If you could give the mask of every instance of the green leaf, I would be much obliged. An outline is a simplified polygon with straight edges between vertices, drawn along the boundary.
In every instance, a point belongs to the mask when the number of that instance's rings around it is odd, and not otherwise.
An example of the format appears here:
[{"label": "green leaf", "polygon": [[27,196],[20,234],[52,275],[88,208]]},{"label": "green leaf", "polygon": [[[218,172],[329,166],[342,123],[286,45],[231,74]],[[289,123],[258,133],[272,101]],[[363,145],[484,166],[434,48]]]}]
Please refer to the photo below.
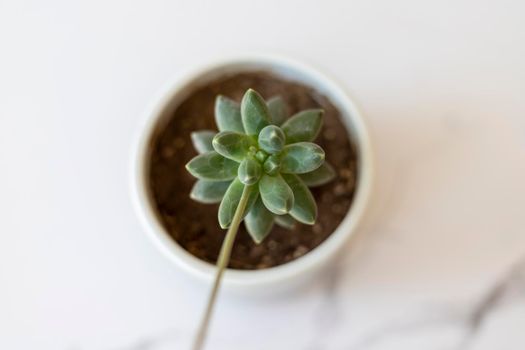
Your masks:
[{"label": "green leaf", "polygon": [[287,229],[292,229],[295,227],[296,223],[295,219],[288,214],[284,215],[276,215],[274,218],[275,223],[280,226]]},{"label": "green leaf", "polygon": [[256,146],[255,141],[250,137],[244,134],[228,131],[224,131],[217,134],[213,139],[212,144],[216,152],[227,158],[231,159],[235,161],[240,162],[244,159],[248,152],[251,146]]},{"label": "green leaf", "polygon": [[246,216],[251,209],[251,208],[259,197],[259,192],[256,185],[252,185],[250,186],[254,187],[250,194],[246,207],[245,212],[243,218]]},{"label": "green leaf", "polygon": [[317,206],[314,198],[307,186],[302,181],[297,175],[291,174],[283,174],[282,176],[292,190],[294,195],[294,204],[289,213],[293,218],[305,224],[312,225],[314,224],[317,217]]},{"label": "green leaf", "polygon": [[273,154],[281,151],[285,144],[285,135],[283,131],[278,126],[272,125],[268,125],[261,130],[258,137],[258,143],[261,148],[268,153]]},{"label": "green leaf", "polygon": [[288,119],[281,127],[286,135],[287,144],[293,144],[291,143],[313,141],[317,137],[322,125],[322,118],[324,111],[320,109],[312,109],[299,112]]},{"label": "green leaf", "polygon": [[223,197],[225,193],[231,182],[232,181],[212,181],[198,180],[193,186],[189,197],[196,201],[207,204],[219,203]]},{"label": "green leaf", "polygon": [[330,182],[335,178],[336,174],[334,169],[329,163],[325,161],[320,167],[312,171],[307,173],[301,174],[299,176],[308,187],[315,187],[323,185]]},{"label": "green leaf", "polygon": [[212,140],[216,133],[216,132],[209,130],[202,130],[196,131],[191,133],[191,138],[193,145],[197,152],[201,154],[206,152],[213,151]]},{"label": "green leaf", "polygon": [[279,215],[287,214],[293,206],[294,198],[292,190],[279,174],[272,176],[264,174],[259,182],[259,191],[263,202],[267,209],[276,214]]},{"label": "green leaf", "polygon": [[276,175],[279,171],[281,167],[281,160],[279,156],[280,155],[272,155],[266,159],[263,165],[263,168],[265,172],[269,175]]},{"label": "green leaf", "polygon": [[324,160],[325,156],[324,150],[319,146],[313,143],[307,142],[300,142],[285,146],[283,153],[281,168],[281,172],[286,173],[292,173],[301,174],[310,172],[321,166]]},{"label": "green leaf", "polygon": [[264,239],[271,231],[274,221],[274,216],[265,206],[259,197],[247,215],[245,219],[245,225],[248,232],[253,239],[257,244],[261,243]]},{"label": "green leaf", "polygon": [[242,121],[246,134],[251,135],[258,135],[261,130],[266,126],[270,124],[270,120],[268,108],[264,100],[257,92],[250,88],[245,94],[241,102],[241,111]]},{"label": "green leaf", "polygon": [[[223,198],[219,207],[218,214],[218,218],[220,226],[224,229],[230,226],[234,215],[238,205],[245,185],[244,186],[237,177],[230,185],[227,190]],[[249,197],[243,217],[246,216],[257,199],[259,194],[259,192],[255,190],[252,190]]]},{"label": "green leaf", "polygon": [[238,163],[226,158],[214,151],[201,154],[195,157],[186,164],[186,168],[193,176],[203,180],[221,181],[231,180],[237,176]]},{"label": "green leaf", "polygon": [[255,183],[260,179],[262,172],[262,167],[260,163],[253,159],[245,158],[241,163],[238,169],[238,177],[243,184],[247,185],[251,185]]},{"label": "green leaf", "polygon": [[218,95],[215,101],[215,120],[219,131],[231,131],[235,132],[244,133],[244,130],[240,111],[240,107],[238,103],[224,96]]},{"label": "green leaf", "polygon": [[280,96],[276,96],[269,99],[267,103],[269,111],[272,124],[280,126],[286,119],[288,115],[288,109],[286,104]]},{"label": "green leaf", "polygon": [[227,228],[231,224],[235,212],[240,200],[244,186],[237,178],[230,184],[220,204],[218,212],[218,217],[219,223],[222,228]]}]

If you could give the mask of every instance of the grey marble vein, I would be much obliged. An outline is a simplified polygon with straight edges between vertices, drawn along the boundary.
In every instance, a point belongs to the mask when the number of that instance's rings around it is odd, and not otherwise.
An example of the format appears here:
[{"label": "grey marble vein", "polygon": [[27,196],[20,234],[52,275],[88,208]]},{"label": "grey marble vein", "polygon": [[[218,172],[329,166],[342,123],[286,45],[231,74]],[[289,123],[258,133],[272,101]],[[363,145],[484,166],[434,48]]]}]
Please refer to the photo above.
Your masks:
[{"label": "grey marble vein", "polygon": [[[387,344],[389,340],[395,337],[412,337],[429,330],[441,331],[450,328],[458,329],[458,338],[455,345],[445,350],[467,350],[490,317],[499,309],[504,306],[525,299],[525,256],[507,269],[503,275],[489,286],[472,304],[465,307],[463,302],[459,306],[456,301],[424,308],[416,314],[409,317],[404,317],[380,324],[347,346],[342,346],[340,350],[364,350],[372,348],[381,343]],[[321,296],[323,299],[313,317],[317,328],[304,350],[323,350],[332,349],[327,342],[333,333],[341,331],[340,327],[344,322],[340,307],[341,299],[338,295],[343,272],[342,261],[349,261],[340,257],[327,271],[331,272],[323,275]],[[155,350],[169,346],[175,346],[182,339],[189,335],[176,330],[167,330],[161,333],[141,338],[128,345],[114,350]]]},{"label": "grey marble vein", "polygon": [[467,314],[464,321],[465,330],[465,336],[460,342],[458,349],[466,349],[476,335],[482,328],[490,315],[505,304],[509,304],[519,299],[525,298],[525,256],[519,261],[513,265],[505,275],[494,283],[484,294],[474,306]]},{"label": "grey marble vein", "polygon": [[458,340],[455,349],[460,350],[467,350],[489,317],[501,307],[525,298],[525,254],[524,257],[510,267],[503,276],[490,285],[477,301],[469,307],[463,310],[455,305],[442,305],[438,313],[430,313],[424,312],[415,318],[398,320],[381,325],[356,341],[346,349],[350,350],[367,349],[376,344],[398,335],[409,335],[433,328],[437,329],[444,327],[461,327],[462,335]]}]

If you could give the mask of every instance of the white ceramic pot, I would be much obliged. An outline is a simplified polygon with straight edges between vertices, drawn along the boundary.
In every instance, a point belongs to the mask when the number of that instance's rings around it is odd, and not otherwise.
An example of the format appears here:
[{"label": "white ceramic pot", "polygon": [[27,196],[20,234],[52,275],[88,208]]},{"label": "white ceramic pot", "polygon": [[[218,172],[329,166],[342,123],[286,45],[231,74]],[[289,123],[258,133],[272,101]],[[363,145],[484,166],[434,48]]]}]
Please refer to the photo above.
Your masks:
[{"label": "white ceramic pot", "polygon": [[197,258],[178,245],[169,235],[157,217],[148,185],[148,168],[151,151],[151,140],[156,131],[163,128],[175,109],[189,94],[195,86],[202,85],[223,75],[236,72],[259,70],[269,71],[283,78],[311,86],[329,98],[334,105],[339,109],[351,140],[355,143],[358,157],[358,171],[356,192],[349,211],[337,229],[321,244],[312,251],[297,259],[279,266],[261,270],[249,271],[228,269],[224,275],[223,284],[224,289],[237,292],[249,292],[272,291],[295,285],[309,278],[332,258],[355,232],[367,206],[371,191],[373,173],[372,154],[368,134],[361,115],[355,104],[338,84],[305,64],[285,58],[272,56],[257,56],[255,57],[241,57],[216,62],[175,78],[171,86],[163,92],[147,112],[145,125],[141,128],[133,159],[133,175],[132,182],[133,200],[138,214],[146,231],[157,246],[174,264],[196,277],[211,282],[215,271],[215,266]]}]

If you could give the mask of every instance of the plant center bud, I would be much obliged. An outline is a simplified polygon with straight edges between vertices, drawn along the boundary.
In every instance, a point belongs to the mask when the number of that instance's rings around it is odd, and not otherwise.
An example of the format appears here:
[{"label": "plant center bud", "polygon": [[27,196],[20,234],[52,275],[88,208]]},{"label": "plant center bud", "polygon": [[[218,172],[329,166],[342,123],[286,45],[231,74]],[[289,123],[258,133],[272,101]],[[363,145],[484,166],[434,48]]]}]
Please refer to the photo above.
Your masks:
[{"label": "plant center bud", "polygon": [[268,155],[265,151],[261,150],[258,150],[255,155],[255,157],[262,165],[265,162],[268,157]]},{"label": "plant center bud", "polygon": [[273,156],[268,157],[264,163],[263,166],[264,171],[269,175],[275,175],[279,172],[281,165],[281,158],[275,155],[271,155]]}]

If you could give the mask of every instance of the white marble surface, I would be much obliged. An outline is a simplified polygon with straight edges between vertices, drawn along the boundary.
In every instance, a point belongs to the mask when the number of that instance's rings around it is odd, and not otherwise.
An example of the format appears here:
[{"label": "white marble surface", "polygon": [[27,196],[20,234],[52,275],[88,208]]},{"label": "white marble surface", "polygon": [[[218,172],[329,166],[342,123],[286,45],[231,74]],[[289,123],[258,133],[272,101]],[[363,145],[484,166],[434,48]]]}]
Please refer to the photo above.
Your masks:
[{"label": "white marble surface", "polygon": [[374,200],[359,239],[348,246],[338,261],[320,279],[298,291],[261,298],[244,298],[222,295],[215,317],[208,349],[403,350],[415,349],[458,350],[525,349],[525,4],[521,1],[223,1],[4,1],[0,1],[0,316],[0,349],[127,350],[185,349],[200,314],[208,288],[185,277],[155,250],[143,233],[132,210],[128,194],[128,164],[130,148],[143,109],[157,90],[175,74],[212,56],[244,52],[280,52],[308,61],[334,76],[352,92],[365,111],[377,154],[378,176]]}]

